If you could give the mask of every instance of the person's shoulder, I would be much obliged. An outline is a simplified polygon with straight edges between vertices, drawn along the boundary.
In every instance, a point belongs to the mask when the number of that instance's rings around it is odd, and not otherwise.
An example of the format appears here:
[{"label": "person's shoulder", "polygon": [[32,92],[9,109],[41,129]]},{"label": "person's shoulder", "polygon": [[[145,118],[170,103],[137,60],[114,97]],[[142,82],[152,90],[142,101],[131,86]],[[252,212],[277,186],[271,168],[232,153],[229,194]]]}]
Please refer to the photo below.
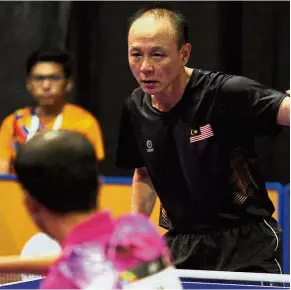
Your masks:
[{"label": "person's shoulder", "polygon": [[256,87],[258,84],[258,82],[254,80],[247,77],[242,76],[238,75],[229,75],[229,76],[225,81],[222,86],[222,90],[227,92],[228,91],[237,91],[247,89],[252,87]]},{"label": "person's shoulder", "polygon": [[97,121],[95,117],[87,110],[78,105],[70,103],[67,103],[65,106],[65,110],[68,114],[73,115],[74,115],[75,118],[79,118],[86,119],[84,118],[94,121],[92,120]]},{"label": "person's shoulder", "polygon": [[30,107],[22,107],[24,108],[20,108],[14,111],[11,115],[18,116],[24,116],[29,114],[30,116],[31,114],[31,112],[32,108]]},{"label": "person's shoulder", "polygon": [[259,83],[253,79],[240,75],[230,74],[220,71],[208,70],[198,69],[194,69],[193,75],[195,75],[194,82],[194,86],[198,86],[201,85],[205,87],[206,85],[208,89],[218,89],[222,92],[226,93],[231,92],[238,92],[251,89],[257,87]]},{"label": "person's shoulder", "polygon": [[197,87],[202,86],[211,89],[221,86],[227,79],[231,77],[230,75],[221,71],[211,70],[207,70],[198,68],[194,68],[193,70],[191,79],[192,83],[192,87]]},{"label": "person's shoulder", "polygon": [[66,111],[72,113],[76,114],[80,114],[91,115],[91,113],[84,108],[78,105],[70,103],[66,103],[65,108]]},{"label": "person's shoulder", "polygon": [[21,119],[26,116],[29,115],[31,115],[31,108],[29,107],[25,107],[17,109],[5,117],[2,122],[5,123],[15,120]]}]

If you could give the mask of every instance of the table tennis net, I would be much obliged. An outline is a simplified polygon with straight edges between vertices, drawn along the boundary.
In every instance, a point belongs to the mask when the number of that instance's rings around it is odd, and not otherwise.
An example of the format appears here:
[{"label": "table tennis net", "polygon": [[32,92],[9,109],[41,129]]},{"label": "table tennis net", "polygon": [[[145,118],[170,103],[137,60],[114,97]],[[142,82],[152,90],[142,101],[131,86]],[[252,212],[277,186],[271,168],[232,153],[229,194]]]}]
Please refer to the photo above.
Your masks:
[{"label": "table tennis net", "polygon": [[23,282],[38,279],[43,278],[42,276],[33,274],[21,273],[1,273],[0,271],[0,285],[16,282]]}]

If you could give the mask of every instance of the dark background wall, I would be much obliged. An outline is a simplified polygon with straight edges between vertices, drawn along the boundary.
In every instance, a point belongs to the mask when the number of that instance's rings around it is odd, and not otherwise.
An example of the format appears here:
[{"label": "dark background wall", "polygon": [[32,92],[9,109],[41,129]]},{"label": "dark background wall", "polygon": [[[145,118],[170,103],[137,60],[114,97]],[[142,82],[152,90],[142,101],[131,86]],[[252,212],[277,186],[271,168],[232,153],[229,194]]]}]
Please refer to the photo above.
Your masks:
[{"label": "dark background wall", "polygon": [[[29,52],[48,42],[68,47],[75,55],[75,90],[70,100],[85,107],[97,117],[103,129],[107,158],[101,167],[104,175],[130,175],[130,172],[118,170],[114,164],[114,160],[120,112],[123,101],[137,85],[131,74],[127,62],[127,18],[147,2],[69,2],[0,2],[0,120],[17,108],[30,104],[31,100],[25,89],[25,61]],[[169,5],[185,14],[190,22],[190,41],[192,45],[192,55],[188,66],[212,70],[219,70],[252,78],[268,86],[284,91],[290,87],[290,3],[277,1],[271,2],[244,2],[230,1],[218,2],[198,1],[196,2],[170,2]],[[276,138],[264,137],[257,140],[258,154],[261,160],[263,173],[267,181],[277,181],[289,184],[290,176],[290,139],[289,128],[285,128]]]}]

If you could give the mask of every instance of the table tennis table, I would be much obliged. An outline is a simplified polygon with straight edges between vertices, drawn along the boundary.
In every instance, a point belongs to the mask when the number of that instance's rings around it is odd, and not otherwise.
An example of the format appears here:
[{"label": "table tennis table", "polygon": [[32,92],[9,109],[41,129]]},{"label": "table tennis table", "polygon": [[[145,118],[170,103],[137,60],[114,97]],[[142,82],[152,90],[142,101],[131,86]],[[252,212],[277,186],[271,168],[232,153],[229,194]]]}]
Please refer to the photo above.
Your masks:
[{"label": "table tennis table", "polygon": [[[270,289],[278,289],[276,290],[290,289],[290,275],[265,274],[257,273],[244,273],[232,272],[188,270],[175,270],[180,278],[184,289]],[[0,289],[38,289],[42,280],[43,279],[33,279],[29,281],[22,281],[0,285]]]}]

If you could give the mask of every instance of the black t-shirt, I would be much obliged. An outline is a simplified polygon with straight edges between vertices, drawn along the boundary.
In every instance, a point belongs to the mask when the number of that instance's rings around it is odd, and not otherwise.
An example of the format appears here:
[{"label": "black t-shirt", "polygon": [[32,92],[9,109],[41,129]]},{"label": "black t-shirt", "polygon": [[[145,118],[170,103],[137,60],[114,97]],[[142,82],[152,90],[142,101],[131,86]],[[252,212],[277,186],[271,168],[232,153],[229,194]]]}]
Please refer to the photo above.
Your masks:
[{"label": "black t-shirt", "polygon": [[146,94],[139,88],[135,90],[125,103],[121,120],[119,140],[116,163],[118,167],[133,168],[146,167],[159,198],[171,223],[160,225],[166,227],[173,227],[182,231],[191,231],[207,229],[227,228],[240,223],[262,217],[272,215],[274,208],[265,188],[265,183],[258,171],[257,157],[255,153],[253,137],[262,134],[273,134],[280,128],[276,123],[277,114],[280,104],[286,95],[262,85],[246,77],[228,75],[218,72],[211,72],[194,69],[189,82],[180,101],[169,112],[161,112],[152,106],[150,95]]}]

